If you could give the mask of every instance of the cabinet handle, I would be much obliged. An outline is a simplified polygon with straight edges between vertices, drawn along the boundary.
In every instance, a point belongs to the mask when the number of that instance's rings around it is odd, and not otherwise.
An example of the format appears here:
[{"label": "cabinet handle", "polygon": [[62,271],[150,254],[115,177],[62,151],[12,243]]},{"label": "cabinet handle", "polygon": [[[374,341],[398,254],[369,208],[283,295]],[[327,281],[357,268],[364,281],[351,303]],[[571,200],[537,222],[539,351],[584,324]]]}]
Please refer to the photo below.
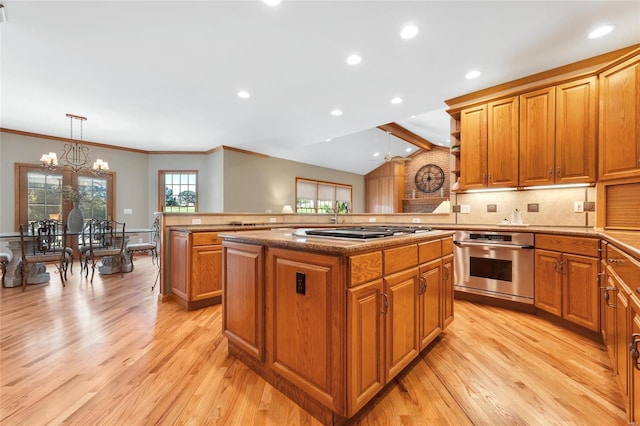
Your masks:
[{"label": "cabinet handle", "polygon": [[629,345],[629,349],[631,357],[633,360],[633,365],[636,369],[640,370],[640,367],[638,363],[638,359],[640,356],[637,345],[640,340],[640,333],[633,333],[631,337],[631,341]]},{"label": "cabinet handle", "polygon": [[423,277],[421,284],[421,294],[422,294],[426,293],[427,287],[427,281],[426,277]]},{"label": "cabinet handle", "polygon": [[389,304],[388,300],[388,296],[386,293],[382,293],[383,301],[383,306],[384,310],[380,312],[383,314],[387,314],[388,310],[388,306]]},{"label": "cabinet handle", "polygon": [[565,269],[565,261],[561,261],[560,264],[560,273],[565,275],[569,272]]},{"label": "cabinet handle", "polygon": [[485,184],[487,183],[487,176],[488,175],[484,174],[482,176],[482,183]]},{"label": "cabinet handle", "polygon": [[615,292],[617,290],[616,287],[610,286],[612,287],[599,287],[604,290],[604,296],[603,296],[607,306],[613,308],[617,307],[616,306],[615,302],[611,302],[611,296],[608,291],[613,291]]},{"label": "cabinet handle", "polygon": [[492,180],[492,175],[490,174],[488,174],[488,182],[490,183]]},{"label": "cabinet handle", "polygon": [[550,178],[553,177],[553,167],[550,167],[549,170],[549,176]]},{"label": "cabinet handle", "polygon": [[624,261],[622,259],[608,258],[607,261],[609,263],[623,263]]},{"label": "cabinet handle", "polygon": [[562,177],[561,170],[560,166],[559,168],[558,166],[556,170],[556,175],[558,178]]},{"label": "cabinet handle", "polygon": [[449,268],[446,268],[445,266],[444,271],[444,280],[447,281],[449,280]]}]

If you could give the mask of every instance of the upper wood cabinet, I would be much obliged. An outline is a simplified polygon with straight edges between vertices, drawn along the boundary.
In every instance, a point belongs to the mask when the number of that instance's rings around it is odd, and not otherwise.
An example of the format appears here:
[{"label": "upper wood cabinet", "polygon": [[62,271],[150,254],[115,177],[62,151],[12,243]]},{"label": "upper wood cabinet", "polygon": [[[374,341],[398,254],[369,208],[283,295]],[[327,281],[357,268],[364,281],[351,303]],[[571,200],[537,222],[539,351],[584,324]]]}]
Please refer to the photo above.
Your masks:
[{"label": "upper wood cabinet", "polygon": [[591,183],[596,181],[596,77],[589,77],[520,95],[520,186],[578,183]]},{"label": "upper wood cabinet", "polygon": [[518,97],[516,96],[465,109],[461,113],[461,158],[460,162],[461,178],[461,189],[471,189],[493,187],[502,187],[517,186],[518,179]]},{"label": "upper wood cabinet", "polygon": [[385,163],[373,171],[365,175],[365,189],[366,211],[370,213],[402,213],[403,209],[402,200],[404,196],[405,172],[405,164],[392,161]]},{"label": "upper wood cabinet", "polygon": [[555,145],[555,87],[551,87],[520,95],[520,175],[519,184],[523,186],[546,185],[554,183],[555,161],[554,149]]},{"label": "upper wood cabinet", "polygon": [[488,171],[487,182],[487,187],[509,187],[518,185],[518,167],[519,163],[518,154],[519,131],[518,127],[519,119],[519,100],[517,96],[488,103],[488,114],[487,167]]},{"label": "upper wood cabinet", "polygon": [[617,178],[640,177],[640,54],[632,58],[600,74],[599,161],[599,177],[603,180]]},{"label": "upper wood cabinet", "polygon": [[461,122],[461,142],[460,161],[461,189],[469,189],[482,188],[486,187],[487,173],[487,104],[462,110],[460,118]]},{"label": "upper wood cabinet", "polygon": [[556,94],[555,121],[556,125],[555,136],[555,158],[556,166],[555,183],[564,184],[575,183],[596,182],[596,147],[597,111],[597,92],[596,77],[594,76],[556,86]]}]

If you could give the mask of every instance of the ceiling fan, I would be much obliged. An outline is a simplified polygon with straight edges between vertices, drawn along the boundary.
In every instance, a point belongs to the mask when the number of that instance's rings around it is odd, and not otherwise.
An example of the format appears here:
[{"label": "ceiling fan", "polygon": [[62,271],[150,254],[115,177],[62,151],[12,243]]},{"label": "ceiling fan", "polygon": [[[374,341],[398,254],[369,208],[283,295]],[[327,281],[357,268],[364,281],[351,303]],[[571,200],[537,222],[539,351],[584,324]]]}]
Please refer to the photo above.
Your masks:
[{"label": "ceiling fan", "polygon": [[387,154],[383,157],[385,162],[398,162],[403,163],[411,160],[398,155],[393,155],[391,152],[391,140],[392,132],[388,131],[386,131],[386,132],[388,136],[388,150]]}]

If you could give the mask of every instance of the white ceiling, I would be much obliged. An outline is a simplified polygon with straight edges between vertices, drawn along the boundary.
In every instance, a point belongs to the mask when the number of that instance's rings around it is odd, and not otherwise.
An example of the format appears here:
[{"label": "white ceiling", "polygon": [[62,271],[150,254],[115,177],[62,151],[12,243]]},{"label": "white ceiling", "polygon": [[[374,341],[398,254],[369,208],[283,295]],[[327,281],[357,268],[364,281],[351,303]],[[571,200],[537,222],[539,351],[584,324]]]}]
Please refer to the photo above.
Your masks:
[{"label": "white ceiling", "polygon": [[[86,116],[84,140],[152,151],[204,151],[223,145],[362,174],[380,165],[372,157],[373,152],[387,153],[387,135],[374,127],[394,120],[433,142],[446,144],[449,120],[444,110],[446,99],[640,42],[640,1],[494,1],[284,1],[274,8],[257,1],[89,1],[83,2],[3,0],[8,21],[0,24],[1,127],[64,137],[69,137],[68,113]],[[617,25],[615,31],[602,39],[587,40],[588,31],[605,22]],[[398,37],[403,24],[415,22],[422,31],[411,41]],[[345,58],[355,51],[364,58],[356,67],[345,64]],[[476,80],[465,80],[464,75],[475,67],[484,73]],[[406,144],[393,141],[392,154],[402,154]],[[248,90],[252,96],[244,101],[235,95],[240,90]],[[396,95],[405,100],[396,106],[389,102]],[[345,113],[338,118],[329,113],[337,107]]]}]

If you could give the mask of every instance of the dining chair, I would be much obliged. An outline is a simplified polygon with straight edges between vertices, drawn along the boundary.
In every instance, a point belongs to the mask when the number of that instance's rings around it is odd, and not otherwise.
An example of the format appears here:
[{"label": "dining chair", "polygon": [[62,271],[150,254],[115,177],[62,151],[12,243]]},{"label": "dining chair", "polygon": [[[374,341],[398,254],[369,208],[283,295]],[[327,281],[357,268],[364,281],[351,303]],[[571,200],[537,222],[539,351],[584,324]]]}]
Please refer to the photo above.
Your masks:
[{"label": "dining chair", "polygon": [[[111,255],[116,263],[117,261],[122,267],[125,243],[125,223],[119,222],[112,220],[101,220],[93,221],[89,221],[89,248],[85,258],[85,262],[91,262],[91,266],[92,270],[90,282],[92,283],[95,272],[96,260],[104,258]],[[121,277],[123,277],[123,271],[121,266],[120,271]]]},{"label": "dining chair", "polygon": [[134,254],[139,253],[145,252],[151,254],[152,258],[152,263],[157,263],[158,257],[160,218],[161,217],[157,216],[154,221],[152,225],[152,235],[150,241],[145,243],[128,243],[126,246],[126,250],[130,260],[133,271],[134,265]]},{"label": "dining chair", "polygon": [[69,261],[69,256],[67,248],[65,245],[67,233],[67,226],[65,222],[47,219],[39,221],[33,221],[28,225],[20,224],[21,258],[22,286],[22,292],[26,287],[27,280],[29,273],[29,265],[38,263],[51,264],[55,265],[64,288],[66,280],[66,272]]},{"label": "dining chair", "polygon": [[1,283],[2,283],[2,287],[5,287],[5,278],[7,267],[7,265],[11,262],[12,258],[13,257],[11,253],[7,252],[8,253],[0,253],[0,270],[2,274]]}]

